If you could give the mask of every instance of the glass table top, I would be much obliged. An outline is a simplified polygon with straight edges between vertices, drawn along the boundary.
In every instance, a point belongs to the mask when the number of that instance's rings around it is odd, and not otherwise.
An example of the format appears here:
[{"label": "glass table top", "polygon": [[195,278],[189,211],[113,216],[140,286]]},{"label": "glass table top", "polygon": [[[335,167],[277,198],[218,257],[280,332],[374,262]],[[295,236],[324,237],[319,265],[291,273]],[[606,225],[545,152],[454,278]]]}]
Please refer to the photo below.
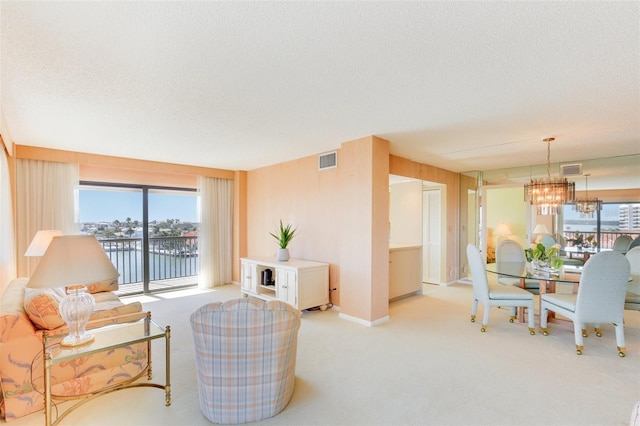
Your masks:
[{"label": "glass table top", "polygon": [[536,269],[530,264],[519,262],[497,262],[495,263],[487,264],[485,268],[487,272],[515,278],[536,279],[548,281],[572,283],[579,282],[582,266],[566,265],[562,266],[559,270],[548,270]]},{"label": "glass table top", "polygon": [[59,343],[66,334],[47,337],[47,347],[51,355],[51,359],[53,363],[57,363],[76,358],[80,355],[83,356],[122,346],[164,337],[166,333],[165,329],[161,327],[152,320],[147,318],[144,318],[134,322],[114,324],[88,330],[95,338],[92,342],[79,346],[73,347],[62,347]]}]

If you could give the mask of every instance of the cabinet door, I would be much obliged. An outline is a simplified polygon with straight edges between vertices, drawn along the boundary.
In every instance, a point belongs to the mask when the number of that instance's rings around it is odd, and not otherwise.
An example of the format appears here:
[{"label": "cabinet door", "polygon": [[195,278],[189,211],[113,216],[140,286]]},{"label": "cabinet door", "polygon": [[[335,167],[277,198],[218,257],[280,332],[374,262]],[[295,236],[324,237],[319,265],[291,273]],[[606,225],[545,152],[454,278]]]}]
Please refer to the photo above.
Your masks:
[{"label": "cabinet door", "polygon": [[241,262],[241,289],[246,292],[257,293],[257,265],[253,263],[247,262]]},{"label": "cabinet door", "polygon": [[297,308],[297,274],[294,270],[276,269],[276,297],[280,300],[287,302]]}]

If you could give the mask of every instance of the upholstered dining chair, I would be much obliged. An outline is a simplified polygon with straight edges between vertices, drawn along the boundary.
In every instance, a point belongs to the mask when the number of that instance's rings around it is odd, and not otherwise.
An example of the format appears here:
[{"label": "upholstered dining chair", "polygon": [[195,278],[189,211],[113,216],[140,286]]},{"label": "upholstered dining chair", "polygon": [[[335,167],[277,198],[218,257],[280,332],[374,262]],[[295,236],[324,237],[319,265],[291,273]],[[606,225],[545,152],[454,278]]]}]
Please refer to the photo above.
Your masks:
[{"label": "upholstered dining chair", "polygon": [[562,236],[558,234],[554,236],[547,234],[542,237],[541,242],[546,248],[550,247],[558,243],[560,247],[559,253],[564,265],[582,266],[585,262],[583,260],[575,258],[571,258],[570,256],[566,256],[564,249],[566,246],[566,239]]},{"label": "upholstered dining chair", "polygon": [[629,250],[630,250],[636,247],[640,247],[640,236],[639,236],[632,240],[633,241],[629,244],[628,249]]},{"label": "upholstered dining chair", "polygon": [[[505,285],[489,286],[483,260],[480,252],[478,248],[472,244],[468,244],[467,249],[467,255],[469,264],[471,269],[473,288],[473,298],[471,318],[471,322],[475,322],[479,303],[482,303],[484,310],[481,331],[485,332],[488,325],[490,309],[497,306],[508,307],[527,307],[529,333],[535,335],[533,294],[525,290],[518,287]],[[515,317],[513,310],[509,321],[513,323]]]},{"label": "upholstered dining chair", "polygon": [[629,261],[622,254],[612,251],[596,253],[585,264],[582,271],[577,293],[570,294],[558,293],[546,293],[541,295],[540,329],[545,336],[549,334],[547,327],[548,320],[547,316],[549,311],[557,313],[572,320],[574,324],[574,330],[576,353],[581,356],[583,349],[583,337],[586,337],[586,323],[596,324],[596,335],[601,335],[599,331],[599,325],[603,323],[612,323],[615,329],[618,352],[621,357],[625,357],[624,327],[623,320],[625,297],[630,271]]},{"label": "upholstered dining chair", "polygon": [[640,246],[632,248],[627,252],[625,256],[629,262],[630,268],[631,281],[628,283],[627,292],[625,296],[625,302],[624,309],[629,310],[635,310],[640,311]]},{"label": "upholstered dining chair", "polygon": [[629,247],[633,240],[632,239],[629,235],[619,235],[615,240],[612,249],[614,251],[620,253],[624,255],[628,251]]},{"label": "upholstered dining chair", "polygon": [[[501,262],[517,263],[521,263],[523,272],[526,267],[526,260],[523,247],[516,241],[507,239],[499,242],[496,248],[496,261],[499,271]],[[524,279],[524,289],[535,294],[539,294],[540,281],[535,279]],[[505,285],[513,285],[521,287],[521,283],[519,278],[508,277],[498,275],[498,283]]]},{"label": "upholstered dining chair", "polygon": [[215,423],[230,424],[254,422],[274,416],[282,411],[291,399],[294,389],[298,331],[301,323],[301,312],[285,302],[275,300],[267,302],[253,298],[240,298],[221,303],[208,304],[195,311],[190,318],[194,341],[200,409],[206,418]]},{"label": "upholstered dining chair", "polygon": [[556,244],[556,240],[555,239],[552,235],[548,234],[545,235],[540,238],[540,243],[542,243],[547,248]]}]

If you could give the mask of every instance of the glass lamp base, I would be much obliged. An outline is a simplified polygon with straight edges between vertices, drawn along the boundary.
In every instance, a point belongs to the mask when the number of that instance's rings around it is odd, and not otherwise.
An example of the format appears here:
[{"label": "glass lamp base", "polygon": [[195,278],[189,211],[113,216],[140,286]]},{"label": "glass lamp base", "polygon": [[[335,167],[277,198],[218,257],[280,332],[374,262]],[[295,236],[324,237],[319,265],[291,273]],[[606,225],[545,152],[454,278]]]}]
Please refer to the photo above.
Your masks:
[{"label": "glass lamp base", "polygon": [[69,293],[60,303],[59,308],[60,314],[65,321],[70,331],[68,335],[60,342],[61,346],[72,347],[86,344],[93,341],[94,337],[91,333],[87,332],[85,328],[93,309],[94,299],[92,295],[85,292],[84,286],[73,286],[68,289]]}]

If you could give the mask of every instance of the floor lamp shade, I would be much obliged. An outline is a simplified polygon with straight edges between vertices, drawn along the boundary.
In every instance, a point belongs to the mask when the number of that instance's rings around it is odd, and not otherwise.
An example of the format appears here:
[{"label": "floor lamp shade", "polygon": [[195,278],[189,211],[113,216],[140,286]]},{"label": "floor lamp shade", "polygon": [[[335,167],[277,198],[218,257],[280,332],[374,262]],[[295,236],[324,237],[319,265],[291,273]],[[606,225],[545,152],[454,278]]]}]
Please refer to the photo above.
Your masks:
[{"label": "floor lamp shade", "polygon": [[75,346],[90,342],[94,337],[84,329],[93,309],[94,300],[93,296],[85,292],[85,285],[105,280],[118,278],[119,274],[104,251],[101,245],[93,235],[66,235],[53,237],[49,246],[29,281],[26,287],[35,288],[44,288],[67,287],[68,294],[60,303],[59,308],[60,314],[65,321],[70,331],[60,344],[64,346]]}]

